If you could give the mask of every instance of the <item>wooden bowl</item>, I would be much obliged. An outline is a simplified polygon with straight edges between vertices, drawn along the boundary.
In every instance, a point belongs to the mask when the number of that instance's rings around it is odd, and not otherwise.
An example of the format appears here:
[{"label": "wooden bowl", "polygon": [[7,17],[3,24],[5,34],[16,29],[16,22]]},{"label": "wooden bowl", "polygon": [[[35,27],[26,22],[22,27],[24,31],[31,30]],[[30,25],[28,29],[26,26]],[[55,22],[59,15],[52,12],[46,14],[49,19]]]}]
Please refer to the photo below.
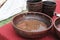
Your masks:
[{"label": "wooden bowl", "polygon": [[[14,28],[17,34],[23,37],[28,38],[36,38],[43,37],[48,34],[53,24],[52,25],[52,20],[48,15],[38,12],[28,12],[24,13],[20,13],[20,14],[15,16],[12,21],[13,28]],[[23,30],[16,26],[17,24],[23,20],[30,20],[30,19],[34,20],[38,20],[45,23],[47,26],[48,27],[44,30],[40,31],[34,31],[34,32]],[[21,27],[22,27],[22,26],[21,25]],[[44,25],[44,27],[45,27],[45,26]]]},{"label": "wooden bowl", "polygon": [[60,23],[60,17],[57,17],[54,22],[54,25],[56,33],[60,39],[60,27],[59,29]]}]

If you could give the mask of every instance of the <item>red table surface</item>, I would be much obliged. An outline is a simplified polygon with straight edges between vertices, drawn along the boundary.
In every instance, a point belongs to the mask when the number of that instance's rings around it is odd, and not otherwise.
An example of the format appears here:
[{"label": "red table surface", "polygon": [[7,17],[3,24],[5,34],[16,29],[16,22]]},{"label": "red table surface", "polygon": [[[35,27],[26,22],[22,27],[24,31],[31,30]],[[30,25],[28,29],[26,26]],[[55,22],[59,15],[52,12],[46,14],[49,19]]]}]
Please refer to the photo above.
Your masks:
[{"label": "red table surface", "polygon": [[[14,30],[11,24],[12,23],[10,23],[5,25],[1,28],[0,29],[0,34],[2,35],[6,38],[8,39],[6,40],[27,40],[17,35]],[[56,40],[56,39],[52,34],[51,36],[51,32],[50,34],[45,36],[45,37],[39,39],[40,40]],[[37,39],[37,40],[38,40],[38,39]]]},{"label": "red table surface", "polygon": [[[7,24],[0,28],[0,40],[28,40],[21,37],[18,36],[15,32],[10,22],[9,24]],[[39,40],[59,40],[57,39],[52,35],[51,36],[51,32],[49,35],[47,35],[44,37],[40,39],[36,39]],[[60,0],[57,0],[56,3],[57,3],[56,12],[60,13]],[[54,18],[55,20],[55,15]]]}]

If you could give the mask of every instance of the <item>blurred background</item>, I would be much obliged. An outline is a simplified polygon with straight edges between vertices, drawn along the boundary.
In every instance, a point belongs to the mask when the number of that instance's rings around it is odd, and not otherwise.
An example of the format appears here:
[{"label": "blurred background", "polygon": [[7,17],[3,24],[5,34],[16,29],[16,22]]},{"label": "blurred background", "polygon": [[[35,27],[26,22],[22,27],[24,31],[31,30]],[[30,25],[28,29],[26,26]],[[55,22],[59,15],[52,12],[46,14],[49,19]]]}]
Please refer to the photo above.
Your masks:
[{"label": "blurred background", "polygon": [[[26,11],[27,10],[26,5],[26,1],[28,0],[0,0],[0,26],[2,26],[10,22],[11,22],[13,16],[20,12]],[[60,13],[59,9],[60,11],[60,5],[59,7],[60,1],[60,0],[41,0],[44,1],[51,1],[56,2],[57,6],[56,4],[56,12]]]}]

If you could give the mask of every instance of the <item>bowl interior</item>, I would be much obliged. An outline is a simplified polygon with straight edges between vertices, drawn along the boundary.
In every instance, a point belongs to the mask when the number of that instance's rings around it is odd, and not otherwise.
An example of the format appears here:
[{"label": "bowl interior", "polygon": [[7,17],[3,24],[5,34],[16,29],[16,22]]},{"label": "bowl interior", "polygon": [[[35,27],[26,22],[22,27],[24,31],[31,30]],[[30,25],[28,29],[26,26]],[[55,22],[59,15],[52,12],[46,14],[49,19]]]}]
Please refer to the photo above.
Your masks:
[{"label": "bowl interior", "polygon": [[30,20],[30,19],[34,20],[38,20],[44,22],[47,26],[48,29],[51,25],[52,21],[49,16],[46,15],[42,13],[36,12],[30,12],[26,13],[20,14],[14,17],[13,22],[13,23],[15,26],[16,28],[16,24],[19,24],[17,23],[23,20]]}]

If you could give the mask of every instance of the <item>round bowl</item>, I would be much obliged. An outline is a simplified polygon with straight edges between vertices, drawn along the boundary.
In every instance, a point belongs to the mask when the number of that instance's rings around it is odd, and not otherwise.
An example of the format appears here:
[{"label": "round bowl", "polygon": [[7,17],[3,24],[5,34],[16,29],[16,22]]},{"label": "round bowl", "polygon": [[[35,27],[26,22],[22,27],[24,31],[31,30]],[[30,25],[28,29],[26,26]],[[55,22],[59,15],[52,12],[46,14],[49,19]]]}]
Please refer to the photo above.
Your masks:
[{"label": "round bowl", "polygon": [[[14,28],[17,34],[23,37],[28,38],[38,38],[43,37],[48,34],[51,29],[51,28],[53,24],[52,25],[52,20],[48,15],[38,12],[27,12],[25,13],[21,13],[15,16],[12,21],[13,28]],[[47,25],[45,30],[39,31],[30,31],[26,30],[28,31],[24,30],[23,30],[16,26],[17,24],[23,20],[32,20],[30,19],[34,20],[38,20],[45,23]],[[22,27],[21,25],[20,27]],[[19,23],[19,25],[20,25],[20,24]],[[31,25],[30,24],[30,26],[31,26]],[[45,26],[44,25],[44,27],[45,27]]]},{"label": "round bowl", "polygon": [[53,17],[54,12],[56,8],[56,3],[55,2],[47,1],[43,1],[42,4],[43,2],[43,6],[42,13],[44,13],[50,16],[51,17]]},{"label": "round bowl", "polygon": [[60,17],[57,17],[54,22],[54,25],[56,33],[60,39],[60,26],[59,28],[60,24]]},{"label": "round bowl", "polygon": [[27,1],[27,8],[29,12],[33,11],[34,12],[42,12],[42,2],[41,1],[35,2],[33,2]]}]

